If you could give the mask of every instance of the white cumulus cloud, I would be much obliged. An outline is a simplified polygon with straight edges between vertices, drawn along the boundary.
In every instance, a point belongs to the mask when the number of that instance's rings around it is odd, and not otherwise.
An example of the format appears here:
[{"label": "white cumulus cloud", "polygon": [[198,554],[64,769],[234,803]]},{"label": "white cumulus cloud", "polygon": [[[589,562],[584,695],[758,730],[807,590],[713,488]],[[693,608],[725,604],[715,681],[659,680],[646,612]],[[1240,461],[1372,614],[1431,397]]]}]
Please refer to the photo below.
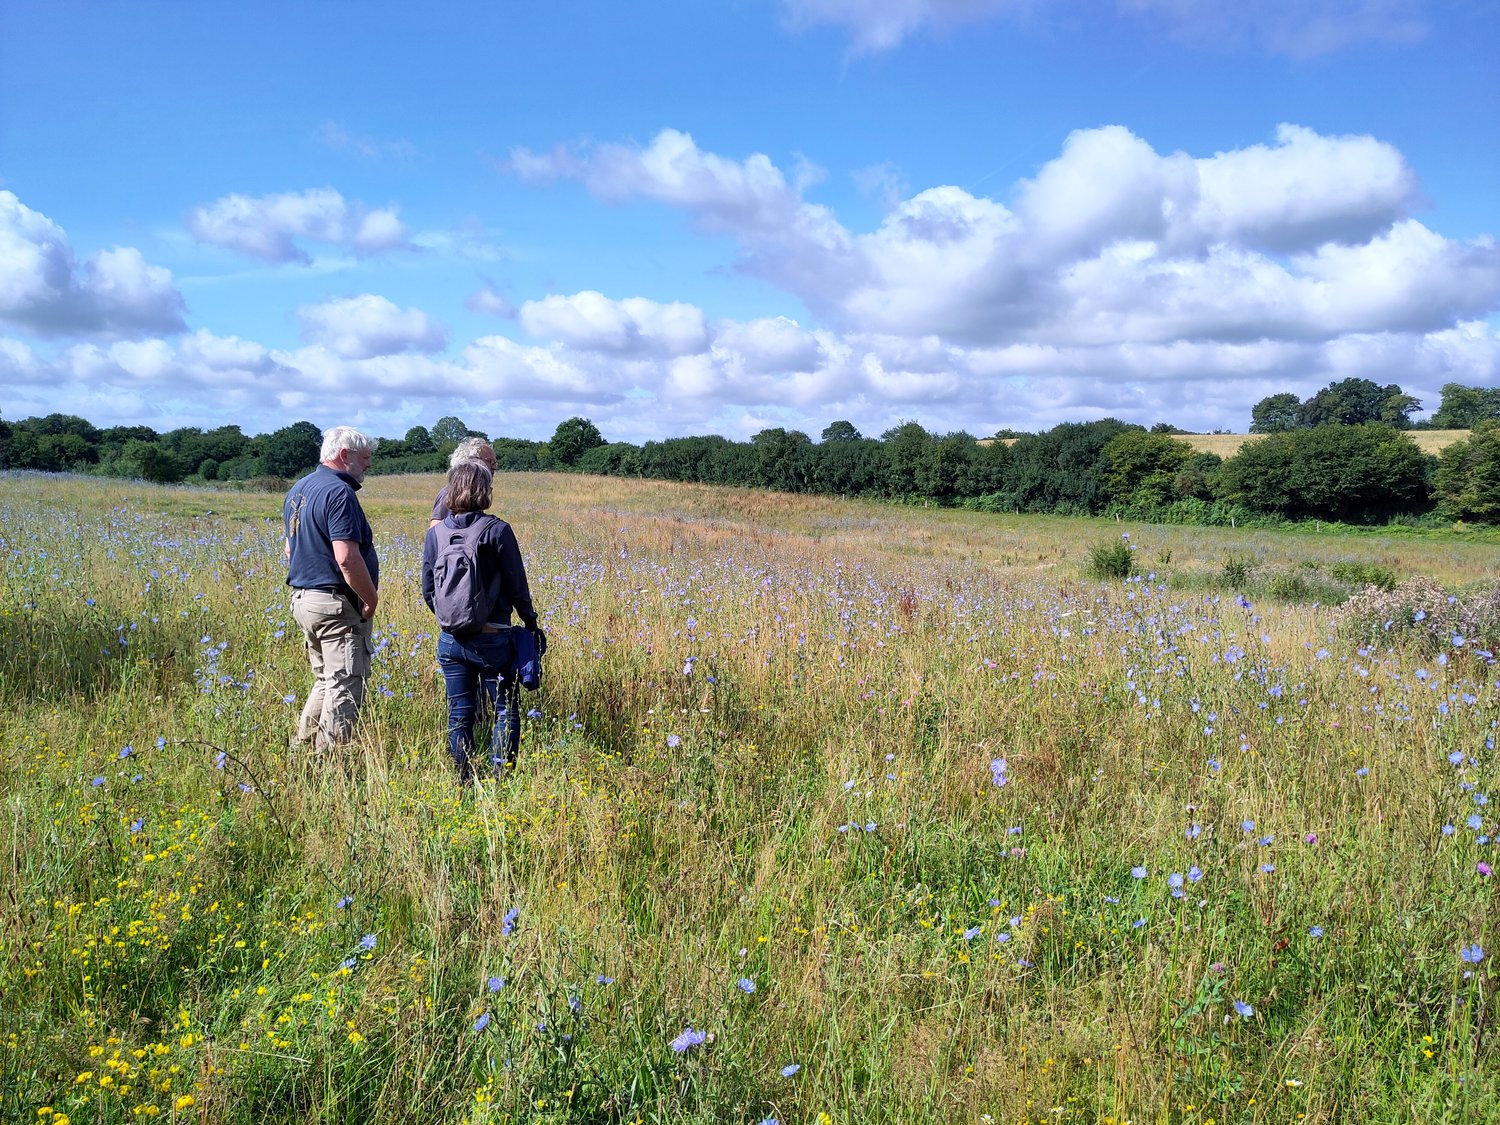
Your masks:
[{"label": "white cumulus cloud", "polygon": [[544,348],[523,346],[500,335],[478,338],[465,349],[462,361],[473,386],[494,397],[549,402],[611,402],[621,397],[617,390],[611,389],[603,372],[591,371],[582,356],[573,356],[563,347]]},{"label": "white cumulus cloud", "polygon": [[345,199],[337,190],[326,188],[260,196],[231,194],[191,210],[186,219],[187,228],[200,242],[225,248],[274,263],[305,262],[312,260],[300,242],[319,243],[349,249],[366,256],[413,248],[407,227],[401,222],[394,207],[373,208]]},{"label": "white cumulus cloud", "polygon": [[718,326],[714,335],[714,348],[737,355],[745,371],[755,374],[767,374],[815,370],[823,360],[823,345],[818,335],[805,329],[788,317],[761,318],[750,322],[726,322]]},{"label": "white cumulus cloud", "polygon": [[[1493,309],[1500,292],[1500,260],[1491,241],[1460,244],[1428,230],[1406,213],[1419,197],[1415,177],[1399,150],[1369,136],[1328,136],[1285,124],[1271,143],[1199,157],[1179,152],[1162,154],[1120,125],[1078,131],[1068,137],[1058,155],[1013,188],[1010,204],[951,186],[929,187],[895,206],[873,232],[851,233],[828,210],[812,203],[762,154],[738,162],[701,150],[688,135],[667,130],[645,147],[608,145],[574,151],[552,162],[556,173],[579,178],[603,199],[642,196],[680,206],[708,230],[730,232],[741,248],[740,266],[786,289],[843,331],[914,337],[933,335],[972,347],[1024,341],[1124,345],[1182,339],[1325,339],[1388,327],[1430,332]],[[577,298],[551,298],[521,316],[534,335],[618,350],[632,346],[634,326],[625,311],[596,294],[588,309]]]},{"label": "white cumulus cloud", "polygon": [[1184,218],[1202,242],[1233,240],[1284,251],[1335,241],[1356,243],[1376,235],[1405,213],[1418,195],[1418,181],[1399,150],[1371,136],[1324,136],[1306,128],[1284,123],[1278,127],[1276,145],[1254,145],[1194,162],[1198,186],[1196,203]]},{"label": "white cumulus cloud", "polygon": [[686,210],[704,232],[733,234],[741,242],[747,267],[790,287],[816,293],[844,284],[855,263],[849,259],[849,235],[826,208],[803,201],[800,190],[762,153],[739,161],[701,150],[689,134],[665,128],[646,146],[607,144],[576,149],[561,146],[544,155],[517,148],[510,153],[509,169],[532,181],[559,178],[580,179],[598,198],[616,203],[643,197]]},{"label": "white cumulus cloud", "polygon": [[640,297],[615,301],[596,291],[584,291],[569,296],[553,295],[523,304],[517,317],[524,331],[535,337],[554,340],[573,348],[621,353],[680,355],[701,351],[707,342],[707,331],[702,311],[691,305],[677,302],[662,304]]},{"label": "white cumulus cloud", "polygon": [[99,251],[79,263],[64,230],[46,216],[25,206],[12,192],[0,190],[0,319],[40,335],[78,334],[112,336],[175,332],[184,329],[184,302],[167,269],[148,264],[137,248],[117,247]]},{"label": "white cumulus cloud", "polygon": [[345,359],[364,359],[410,352],[435,352],[445,348],[447,340],[446,329],[426,313],[416,308],[401,309],[386,298],[371,293],[336,299],[300,309],[298,314],[304,339],[324,346]]}]

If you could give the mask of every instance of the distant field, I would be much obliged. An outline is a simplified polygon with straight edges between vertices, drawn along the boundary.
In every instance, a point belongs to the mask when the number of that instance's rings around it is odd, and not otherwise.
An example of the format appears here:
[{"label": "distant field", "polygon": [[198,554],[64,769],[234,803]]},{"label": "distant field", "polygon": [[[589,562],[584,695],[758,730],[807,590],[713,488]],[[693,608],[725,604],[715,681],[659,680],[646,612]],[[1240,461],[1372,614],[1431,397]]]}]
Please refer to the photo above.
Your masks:
[{"label": "distant field", "polygon": [[[1245,442],[1258,440],[1266,435],[1254,434],[1192,434],[1180,435],[1198,451],[1215,453],[1224,458],[1234,456]],[[1469,430],[1413,430],[1408,433],[1424,452],[1436,453],[1446,446],[1468,438]]]}]

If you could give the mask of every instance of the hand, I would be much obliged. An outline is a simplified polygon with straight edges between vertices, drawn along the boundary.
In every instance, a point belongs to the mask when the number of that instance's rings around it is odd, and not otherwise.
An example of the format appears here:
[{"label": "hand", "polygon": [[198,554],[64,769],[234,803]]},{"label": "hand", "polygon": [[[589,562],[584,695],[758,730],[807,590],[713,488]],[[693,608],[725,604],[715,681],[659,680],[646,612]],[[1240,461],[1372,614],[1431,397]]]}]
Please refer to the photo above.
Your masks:
[{"label": "hand", "polygon": [[545,655],[547,646],[547,639],[545,634],[540,627],[534,627],[529,630],[532,634],[535,641],[537,652],[539,658]]}]

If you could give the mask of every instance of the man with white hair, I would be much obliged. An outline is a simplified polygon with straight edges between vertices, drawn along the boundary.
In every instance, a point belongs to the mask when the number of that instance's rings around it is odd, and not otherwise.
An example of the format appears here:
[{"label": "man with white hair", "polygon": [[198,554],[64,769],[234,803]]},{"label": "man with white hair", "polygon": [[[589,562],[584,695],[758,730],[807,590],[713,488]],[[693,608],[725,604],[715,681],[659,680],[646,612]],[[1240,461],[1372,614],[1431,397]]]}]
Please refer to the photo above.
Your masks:
[{"label": "man with white hair", "polygon": [[351,427],[339,426],[325,432],[318,467],[293,485],[284,502],[285,553],[288,563],[287,584],[293,588],[291,612],[303,632],[315,681],[300,715],[296,738],[321,750],[349,741],[371,669],[371,624],[378,602],[379,567],[371,528],[356,495],[368,469],[376,440]]},{"label": "man with white hair", "polygon": [[[463,463],[474,463],[485,466],[492,474],[497,471],[498,462],[492,446],[486,439],[478,437],[469,437],[459,442],[449,459],[450,471]],[[436,496],[430,517],[429,530],[437,526],[451,513],[447,503],[447,484]]]}]

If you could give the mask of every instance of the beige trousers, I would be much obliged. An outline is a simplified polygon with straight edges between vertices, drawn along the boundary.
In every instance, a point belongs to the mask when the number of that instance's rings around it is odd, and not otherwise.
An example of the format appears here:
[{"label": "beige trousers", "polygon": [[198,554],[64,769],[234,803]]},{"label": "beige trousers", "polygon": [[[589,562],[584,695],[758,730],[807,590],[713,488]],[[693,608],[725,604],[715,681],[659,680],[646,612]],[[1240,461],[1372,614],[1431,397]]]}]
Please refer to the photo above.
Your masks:
[{"label": "beige trousers", "polygon": [[323,591],[297,589],[292,596],[292,615],[303,632],[314,681],[300,716],[296,739],[304,742],[312,740],[319,750],[348,741],[364,695],[365,682],[371,671],[371,623],[362,619],[356,606],[345,597]]}]

